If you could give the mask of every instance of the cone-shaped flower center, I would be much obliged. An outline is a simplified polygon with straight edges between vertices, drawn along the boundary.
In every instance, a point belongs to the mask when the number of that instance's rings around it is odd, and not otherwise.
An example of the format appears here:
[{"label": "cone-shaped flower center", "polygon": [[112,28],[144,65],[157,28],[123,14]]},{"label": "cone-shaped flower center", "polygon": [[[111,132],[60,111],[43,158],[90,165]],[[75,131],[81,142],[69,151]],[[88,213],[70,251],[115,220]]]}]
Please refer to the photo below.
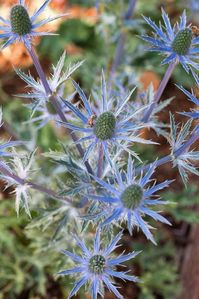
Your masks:
[{"label": "cone-shaped flower center", "polygon": [[12,31],[17,34],[21,36],[25,35],[31,32],[32,25],[27,10],[21,5],[15,5],[11,10],[10,16]]},{"label": "cone-shaped flower center", "polygon": [[103,112],[97,119],[94,128],[94,132],[97,137],[101,140],[105,140],[110,139],[113,135],[115,128],[116,124],[116,120],[114,115],[110,112]]},{"label": "cone-shaped flower center", "polygon": [[102,274],[104,272],[106,260],[105,259],[102,255],[95,255],[91,257],[89,261],[89,269],[92,273],[97,274]]},{"label": "cone-shaped flower center", "polygon": [[125,208],[133,210],[134,209],[139,206],[140,202],[141,202],[143,195],[143,190],[141,186],[137,184],[133,184],[129,186],[123,191],[123,192],[121,196],[121,200]]},{"label": "cone-shaped flower center", "polygon": [[184,55],[188,54],[191,45],[192,39],[192,32],[190,28],[186,28],[184,29],[179,31],[176,36],[172,44],[172,49],[176,54],[180,55]]}]

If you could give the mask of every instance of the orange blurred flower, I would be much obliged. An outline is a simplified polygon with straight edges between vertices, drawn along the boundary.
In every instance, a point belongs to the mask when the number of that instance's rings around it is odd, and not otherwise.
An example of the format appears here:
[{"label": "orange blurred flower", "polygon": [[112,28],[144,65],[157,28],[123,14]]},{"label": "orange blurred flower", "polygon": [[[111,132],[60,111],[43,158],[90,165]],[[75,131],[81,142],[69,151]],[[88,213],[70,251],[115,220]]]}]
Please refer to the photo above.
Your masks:
[{"label": "orange blurred flower", "polygon": [[152,82],[155,92],[158,88],[160,83],[160,79],[158,75],[152,71],[145,71],[141,74],[140,79],[140,81],[142,85],[143,89],[143,90],[147,90],[148,87]]},{"label": "orange blurred flower", "polygon": [[75,55],[80,54],[83,50],[79,47],[74,44],[70,43],[71,44],[66,45],[65,49],[68,55]]},{"label": "orange blurred flower", "polygon": [[90,23],[95,24],[97,21],[99,16],[96,8],[94,7],[88,8],[84,8],[77,6],[70,6],[67,11],[69,14],[68,18],[84,19],[85,20]]},{"label": "orange blurred flower", "polygon": [[[95,23],[98,18],[97,10],[94,8],[82,8],[76,5],[74,6],[68,6],[69,4],[67,0],[52,0],[50,4],[46,9],[43,15],[45,17],[52,16],[52,17],[60,13],[67,13],[69,15],[65,17],[70,19],[72,18],[83,19],[90,23]],[[31,60],[27,54],[25,47],[21,44],[17,43],[19,44],[14,44],[0,52],[0,73],[11,70],[13,66],[18,67],[27,67],[31,65]],[[10,9],[11,6],[18,3],[18,0],[0,0],[1,14],[4,18],[9,17]],[[45,31],[50,31],[55,32],[58,28],[63,19],[59,19],[54,21],[43,26],[40,30]],[[26,3],[31,12],[35,11],[43,2],[43,0],[36,0],[32,1],[28,0]],[[79,53],[81,49],[71,44],[66,47],[67,53],[73,55]],[[40,38],[36,37],[35,40],[35,44],[38,44],[40,42]]]}]

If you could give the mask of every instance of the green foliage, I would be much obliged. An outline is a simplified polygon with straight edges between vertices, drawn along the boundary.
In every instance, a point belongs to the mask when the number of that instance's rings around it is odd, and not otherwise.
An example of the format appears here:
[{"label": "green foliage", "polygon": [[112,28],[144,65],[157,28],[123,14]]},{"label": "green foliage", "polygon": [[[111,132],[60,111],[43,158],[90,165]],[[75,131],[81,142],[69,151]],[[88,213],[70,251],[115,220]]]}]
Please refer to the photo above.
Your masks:
[{"label": "green foliage", "polygon": [[31,126],[30,124],[26,124],[25,121],[30,117],[27,113],[27,108],[23,107],[21,101],[13,97],[12,101],[8,101],[8,102],[4,110],[4,116],[10,125],[13,132],[15,132],[16,136],[20,139],[28,141],[31,141],[30,148],[35,148],[35,143],[39,147],[40,147],[42,151],[48,151],[49,148],[56,150],[61,147],[57,141],[57,137],[54,129],[52,125],[48,124],[38,131]]},{"label": "green foliage", "polygon": [[185,189],[181,191],[183,192],[167,192],[164,196],[165,200],[171,201],[173,202],[169,205],[165,206],[165,210],[170,213],[177,222],[184,221],[191,224],[198,223],[199,223],[198,211],[196,208],[199,204],[199,199],[198,190],[196,185],[190,185]]},{"label": "green foliage", "polygon": [[[168,299],[176,298],[176,297],[180,290],[180,287],[178,275],[178,269],[177,265],[175,261],[176,249],[172,241],[167,242],[154,248],[154,246],[150,244],[145,245],[145,250],[138,257],[138,263],[140,268],[141,274],[140,281],[139,285],[140,289],[139,299],[154,299],[160,296],[161,298]],[[140,250],[142,248],[143,244],[141,245],[133,246],[136,250]],[[165,240],[162,235],[159,239],[158,243]]]},{"label": "green foliage", "polygon": [[[103,41],[99,34],[96,33],[95,26],[93,25],[77,19],[71,19],[73,20],[68,20],[62,23],[58,31],[59,36],[53,37],[44,37],[39,47],[39,51],[43,57],[47,56],[54,62],[61,54],[68,44],[73,44],[80,48],[80,52],[72,57],[67,56],[66,63],[75,61],[85,59],[86,61],[83,68],[81,68],[76,72],[78,77],[81,78],[82,84],[90,89],[95,78],[93,78],[93,73],[100,71],[103,65],[103,61],[106,60],[104,56],[106,55]],[[98,58],[96,61],[96,56]]]},{"label": "green foliage", "polygon": [[38,141],[37,141],[39,146],[40,146],[43,151],[47,151],[50,148],[55,150],[59,148],[60,147],[58,142],[57,141],[57,137],[51,125],[50,124],[46,124],[40,131],[39,129],[38,136]]},{"label": "green foliage", "polygon": [[[176,248],[173,240],[166,240],[166,235],[159,233],[159,237],[158,244],[160,245],[155,248],[150,244],[145,245],[145,250],[138,257],[138,262],[141,273],[141,280],[139,284],[140,292],[139,299],[154,299],[160,296],[165,299],[171,299],[175,298],[179,295],[181,288],[178,273],[178,265],[176,262],[177,248]],[[173,218],[172,222],[176,221],[177,222],[184,221],[191,224],[199,223],[198,211],[194,208],[199,205],[199,198],[196,185],[190,185],[189,187],[181,192],[167,192],[163,195],[165,200],[172,201],[171,204],[165,206],[165,212],[171,214]],[[133,248],[140,251],[144,244],[138,245],[133,244]]]},{"label": "green foliage", "polygon": [[0,262],[1,266],[0,277],[0,288],[2,291],[0,298],[6,298],[13,299],[24,290],[30,290],[31,295],[41,294],[45,295],[45,285],[46,283],[48,270],[50,265],[49,262],[48,257],[43,256],[42,258],[35,255],[30,245],[30,240],[27,239],[23,231],[24,227],[27,223],[27,219],[22,216],[18,219],[13,209],[13,202],[11,201],[5,200],[0,203],[0,229],[1,233],[0,250]]},{"label": "green foliage", "polygon": [[[58,240],[55,242],[51,240],[52,234],[52,227],[50,230],[42,232],[32,223],[31,228],[25,229],[29,221],[26,216],[21,216],[17,219],[13,206],[12,198],[11,200],[4,200],[0,202],[0,229],[1,233],[0,244],[0,263],[1,267],[0,272],[0,287],[1,291],[0,295],[0,299],[16,299],[21,293],[26,294],[26,299],[32,299],[39,295],[46,298],[47,290],[49,284],[55,284],[54,298],[63,299],[62,286],[55,281],[56,273],[60,267],[64,267],[66,262],[64,258],[62,259],[58,251],[66,247],[66,242]],[[71,282],[70,279],[62,279],[63,285],[65,290],[71,286]],[[33,218],[37,217],[38,212],[32,213]],[[71,247],[73,243],[70,241]]]}]

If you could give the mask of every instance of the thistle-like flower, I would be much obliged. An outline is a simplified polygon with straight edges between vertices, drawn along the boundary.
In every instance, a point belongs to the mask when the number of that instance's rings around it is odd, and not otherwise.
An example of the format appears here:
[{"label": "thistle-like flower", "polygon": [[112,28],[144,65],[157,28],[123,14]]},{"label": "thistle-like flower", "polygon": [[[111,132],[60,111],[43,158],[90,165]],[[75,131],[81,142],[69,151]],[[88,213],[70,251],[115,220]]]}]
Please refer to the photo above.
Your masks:
[{"label": "thistle-like flower", "polygon": [[[178,133],[178,129],[179,127],[175,122],[174,115],[170,114],[171,132],[171,137],[170,141],[171,149],[171,155],[173,162],[173,166],[178,168],[181,177],[184,184],[186,185],[188,180],[188,173],[191,173],[199,176],[199,172],[195,166],[193,164],[194,161],[198,162],[199,158],[199,151],[189,150],[185,149],[184,151],[183,146],[186,142],[190,133],[191,128],[192,120],[187,121],[180,129]],[[198,128],[197,126],[196,131]]]},{"label": "thistle-like flower", "polygon": [[[73,72],[74,72],[82,65],[83,61],[81,61],[73,65],[69,64],[65,71],[64,69],[64,65],[66,57],[66,53],[64,52],[60,58],[56,66],[52,65],[52,69],[51,74],[47,79],[47,81],[52,92],[52,95],[60,97],[63,96],[63,84],[69,79]],[[43,101],[44,102],[49,101],[49,95],[47,95],[44,87],[40,79],[36,80],[29,74],[29,75],[24,73],[20,70],[16,69],[16,72],[19,77],[26,83],[28,88],[32,89],[32,91],[27,93],[21,94],[18,95],[25,98],[27,98],[34,99],[39,101],[39,102]]]},{"label": "thistle-like flower", "polygon": [[12,162],[12,173],[16,173],[19,177],[21,180],[21,182],[17,182],[12,176],[2,176],[7,183],[7,187],[12,186],[14,186],[14,190],[13,193],[15,193],[16,197],[15,206],[17,214],[18,216],[19,214],[20,205],[21,203],[24,208],[26,213],[31,217],[28,201],[30,197],[30,193],[29,192],[30,187],[26,182],[25,184],[25,180],[30,179],[30,173],[34,171],[31,168],[34,160],[34,156],[35,152],[32,152],[26,159],[25,155],[23,158],[18,157],[15,153],[15,155]]},{"label": "thistle-like flower", "polygon": [[135,89],[132,90],[124,99],[119,97],[117,99],[113,98],[108,99],[105,79],[102,73],[101,96],[101,100],[97,97],[95,97],[95,103],[91,104],[87,98],[83,91],[77,83],[73,82],[74,86],[84,105],[85,111],[82,111],[67,101],[64,101],[65,105],[74,112],[74,113],[84,125],[80,126],[70,123],[61,123],[66,127],[74,131],[75,131],[85,135],[77,141],[79,143],[86,142],[90,143],[85,151],[84,160],[85,162],[89,157],[90,153],[97,148],[102,147],[106,158],[110,162],[110,148],[112,153],[114,149],[123,149],[132,155],[138,158],[136,153],[129,149],[129,145],[136,142],[148,144],[154,144],[154,142],[139,137],[138,130],[147,126],[147,124],[139,123],[136,118],[136,115],[146,108],[146,106],[140,108],[136,110],[132,109],[132,110],[124,113],[123,109],[129,100]]},{"label": "thistle-like flower", "polygon": [[199,37],[194,37],[191,30],[190,26],[187,26],[186,14],[185,10],[180,18],[180,22],[178,22],[172,27],[168,16],[163,9],[162,11],[162,16],[164,23],[165,31],[160,23],[159,28],[150,18],[144,17],[144,18],[147,23],[154,31],[155,37],[146,36],[142,36],[142,40],[143,39],[151,44],[152,46],[149,51],[155,51],[167,56],[162,62],[162,64],[173,62],[180,63],[188,73],[191,67],[199,70],[199,64],[195,61],[198,59],[199,47]]},{"label": "thistle-like flower", "polygon": [[[27,87],[31,89],[31,92],[20,94],[18,94],[19,97],[31,99],[34,102],[25,106],[32,110],[31,119],[27,123],[39,122],[38,129],[42,127],[51,120],[55,121],[59,119],[55,110],[52,105],[51,101],[49,97],[46,93],[45,89],[40,79],[36,80],[30,75],[26,74],[20,70],[17,69],[16,72],[19,77],[26,83],[27,83]],[[66,106],[61,99],[64,94],[64,84],[70,77],[74,71],[82,65],[83,61],[77,63],[73,65],[70,65],[63,71],[66,55],[65,51],[60,58],[56,66],[52,66],[52,71],[50,76],[47,80],[51,90],[53,96],[56,96],[61,106],[64,113],[68,113],[70,110]],[[67,98],[69,102],[74,97],[74,93]],[[39,112],[39,116],[33,117],[35,112]],[[69,114],[66,118],[70,118]]]},{"label": "thistle-like flower", "polygon": [[0,26],[0,29],[3,33],[0,34],[0,38],[8,40],[5,43],[1,48],[5,48],[10,45],[16,42],[22,42],[29,50],[31,47],[31,39],[37,36],[52,35],[52,33],[46,32],[37,32],[37,29],[41,26],[63,16],[64,15],[59,15],[55,17],[50,17],[41,21],[37,21],[37,19],[44,10],[51,0],[46,0],[36,12],[30,17],[27,8],[25,4],[25,0],[19,0],[18,4],[12,7],[10,13],[10,20],[6,20],[1,16],[0,19],[3,23],[3,26]]},{"label": "thistle-like flower", "polygon": [[[174,98],[169,98],[157,104],[153,110],[149,119],[147,122],[147,126],[152,129],[158,134],[156,135],[163,135],[167,140],[169,135],[166,130],[169,126],[160,121],[157,114],[170,104],[173,99]],[[137,100],[134,102],[129,102],[124,112],[128,112],[128,109],[135,111],[144,106],[151,106],[154,100],[155,92],[153,85],[154,84],[150,84],[145,92],[140,93],[138,96]],[[139,120],[143,120],[146,112],[146,110],[141,110],[140,113],[137,113],[136,116],[137,121],[139,122]]]},{"label": "thistle-like flower", "polygon": [[104,219],[101,226],[108,225],[117,221],[122,222],[127,222],[128,229],[131,235],[134,227],[136,226],[141,229],[147,238],[155,244],[155,241],[149,229],[150,227],[142,218],[143,215],[147,215],[156,220],[170,225],[170,222],[157,212],[152,210],[150,206],[161,205],[166,203],[158,198],[154,200],[154,193],[167,187],[172,181],[167,180],[161,183],[147,187],[147,184],[151,181],[151,177],[155,169],[155,163],[152,164],[147,173],[138,180],[136,177],[135,172],[131,158],[129,156],[128,163],[127,172],[119,171],[116,165],[113,165],[116,179],[115,185],[107,182],[97,177],[93,177],[106,191],[99,195],[89,194],[88,197],[97,201],[109,204],[103,214]]},{"label": "thistle-like flower", "polygon": [[103,286],[105,285],[109,290],[113,292],[116,297],[122,299],[123,297],[118,291],[113,282],[111,278],[114,277],[119,278],[123,280],[127,280],[136,282],[137,278],[128,274],[127,275],[128,271],[123,272],[121,271],[116,271],[115,267],[120,265],[124,262],[129,260],[135,257],[140,252],[133,252],[126,255],[122,254],[118,257],[114,258],[110,257],[110,255],[114,249],[118,247],[117,243],[118,243],[122,235],[121,231],[110,243],[105,249],[101,249],[100,239],[100,235],[99,230],[96,234],[94,241],[94,250],[89,250],[86,246],[84,242],[77,238],[77,245],[82,251],[82,256],[77,255],[66,250],[63,250],[62,253],[71,258],[75,262],[77,263],[77,266],[71,269],[65,270],[58,273],[60,275],[78,275],[80,279],[76,282],[74,287],[69,295],[69,299],[76,294],[83,285],[90,284],[90,288],[89,289],[92,295],[92,299],[97,299],[98,294],[103,295]]}]

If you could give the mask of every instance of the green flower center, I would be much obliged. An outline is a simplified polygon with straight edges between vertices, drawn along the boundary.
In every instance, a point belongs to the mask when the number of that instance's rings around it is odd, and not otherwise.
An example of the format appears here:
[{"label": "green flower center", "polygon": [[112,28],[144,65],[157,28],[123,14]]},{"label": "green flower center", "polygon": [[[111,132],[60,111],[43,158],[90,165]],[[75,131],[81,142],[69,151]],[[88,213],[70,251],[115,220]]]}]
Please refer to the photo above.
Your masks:
[{"label": "green flower center", "polygon": [[137,184],[132,184],[124,190],[121,196],[121,200],[125,208],[133,210],[134,209],[139,206],[140,203],[142,199],[143,195],[143,190],[141,186]]},{"label": "green flower center", "polygon": [[32,25],[27,10],[21,5],[15,5],[11,10],[10,16],[12,31],[17,34],[21,36],[25,35],[31,32]]},{"label": "green flower center", "polygon": [[89,269],[92,273],[97,274],[102,274],[104,271],[106,262],[105,258],[101,255],[94,255],[89,261]]},{"label": "green flower center", "polygon": [[184,55],[188,54],[191,45],[192,39],[192,32],[190,28],[186,28],[181,30],[177,33],[177,34],[172,44],[172,49],[176,54],[180,55]]},{"label": "green flower center", "polygon": [[97,119],[94,128],[94,132],[97,137],[101,140],[105,140],[110,139],[113,135],[115,128],[116,124],[116,120],[114,115],[110,112],[103,112]]}]

